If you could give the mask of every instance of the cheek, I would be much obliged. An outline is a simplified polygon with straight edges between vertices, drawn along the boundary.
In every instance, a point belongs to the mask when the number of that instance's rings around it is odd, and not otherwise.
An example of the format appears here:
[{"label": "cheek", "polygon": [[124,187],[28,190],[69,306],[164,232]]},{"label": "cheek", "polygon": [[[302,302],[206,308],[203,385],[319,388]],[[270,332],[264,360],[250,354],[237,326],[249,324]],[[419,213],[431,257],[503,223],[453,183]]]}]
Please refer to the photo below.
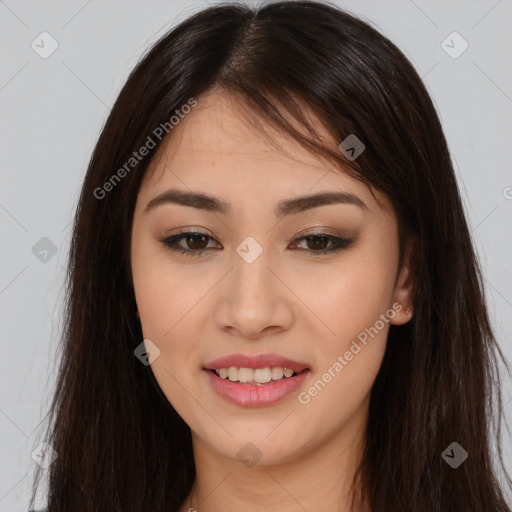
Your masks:
[{"label": "cheek", "polygon": [[162,250],[148,235],[140,238],[139,242],[132,247],[132,270],[133,282],[136,300],[144,335],[148,337],[162,338],[192,306],[201,291],[194,288],[194,279],[190,280],[184,271],[171,264],[171,255]]},{"label": "cheek", "polygon": [[176,294],[171,292],[173,289],[168,281],[168,277],[160,274],[154,266],[144,265],[133,270],[133,275],[134,287],[137,305],[143,330],[144,336],[151,338],[158,338],[169,329],[172,327],[172,314],[171,312],[175,310]]},{"label": "cheek", "polygon": [[169,401],[182,417],[188,418],[190,406],[190,396],[196,396],[200,393],[197,388],[197,379],[192,376],[195,367],[200,372],[200,350],[199,340],[204,337],[199,332],[201,323],[193,320],[198,310],[197,305],[198,299],[202,294],[191,286],[187,278],[177,277],[175,272],[169,272],[169,264],[161,260],[146,258],[148,264],[134,265],[133,276],[136,298],[144,339],[149,339],[159,348],[160,354],[151,364],[151,369],[158,384]]},{"label": "cheek", "polygon": [[194,348],[194,339],[198,338],[193,334],[194,324],[194,317],[197,313],[197,305],[200,298],[204,293],[191,286],[190,282],[186,283],[174,277],[157,272],[154,267],[141,275],[137,285],[133,282],[136,289],[136,298],[144,337],[149,338],[158,345],[162,353],[179,352],[185,349],[191,352]]},{"label": "cheek", "polygon": [[393,294],[395,274],[395,258],[390,250],[381,254],[373,250],[354,252],[345,262],[343,266],[333,267],[325,271],[319,272],[307,279],[301,278],[298,296],[308,297],[306,302],[316,316],[324,322],[326,329],[326,334],[338,339],[346,339],[357,335],[361,330],[374,324],[379,318],[390,306]]},{"label": "cheek", "polygon": [[392,292],[394,276],[392,267],[377,258],[363,258],[362,254],[343,274],[325,275],[319,284],[323,284],[323,294],[316,294],[314,302],[308,304],[323,321],[317,331],[324,333],[316,345],[316,355],[317,365],[315,373],[307,384],[304,392],[299,398],[299,402],[306,412],[313,417],[327,419],[321,424],[316,424],[311,428],[319,435],[324,435],[341,425],[347,424],[352,416],[363,412],[367,404],[366,401],[374,383],[384,356],[391,317],[385,315],[389,308],[389,299]]},{"label": "cheek", "polygon": [[[168,255],[154,248],[152,244],[146,241],[145,245],[141,244],[132,248],[132,272],[135,295],[144,339],[149,339],[160,349],[160,356],[150,365],[157,379],[165,394],[172,383],[169,374],[175,376],[180,367],[175,362],[186,360],[192,362],[191,354],[198,349],[194,345],[193,340],[198,338],[190,332],[190,314],[194,312],[194,305],[198,300],[199,292],[192,287],[189,280],[170,266]],[[184,332],[188,329],[188,337]]]},{"label": "cheek", "polygon": [[302,293],[314,289],[313,295],[309,294],[308,305],[322,321],[318,330],[322,332],[321,341],[318,345],[318,370],[315,378],[321,380],[311,393],[321,393],[323,398],[315,401],[317,408],[330,407],[342,396],[345,404],[343,411],[354,410],[369,392],[381,365],[385,351],[390,322],[394,315],[390,308],[392,300],[398,254],[397,247],[387,241],[383,233],[382,237],[374,236],[371,243],[366,244],[359,251],[351,253],[342,266],[330,269],[315,276],[315,287],[310,279],[302,284]]}]

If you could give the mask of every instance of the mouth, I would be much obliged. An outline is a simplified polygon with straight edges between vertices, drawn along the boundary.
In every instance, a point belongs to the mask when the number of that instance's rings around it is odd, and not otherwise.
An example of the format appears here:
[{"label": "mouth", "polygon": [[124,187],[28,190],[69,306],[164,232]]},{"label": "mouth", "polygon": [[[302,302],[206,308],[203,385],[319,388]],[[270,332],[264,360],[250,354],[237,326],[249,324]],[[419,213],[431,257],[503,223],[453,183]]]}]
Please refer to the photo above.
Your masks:
[{"label": "mouth", "polygon": [[203,367],[205,373],[211,386],[215,392],[229,402],[244,407],[263,407],[272,405],[285,399],[301,386],[304,381],[311,372],[311,368],[305,364],[273,354],[262,354],[255,356],[251,356],[240,354],[233,354],[213,361]]}]

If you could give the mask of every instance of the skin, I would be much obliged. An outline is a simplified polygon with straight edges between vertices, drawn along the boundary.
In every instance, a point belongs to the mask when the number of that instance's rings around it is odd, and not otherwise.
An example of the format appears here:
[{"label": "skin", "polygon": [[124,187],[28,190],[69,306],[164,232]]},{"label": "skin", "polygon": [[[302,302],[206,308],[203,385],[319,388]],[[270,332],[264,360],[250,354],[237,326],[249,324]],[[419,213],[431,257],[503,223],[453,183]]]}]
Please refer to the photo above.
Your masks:
[{"label": "skin", "polygon": [[[349,510],[349,489],[359,457],[368,411],[370,392],[383,358],[390,324],[403,324],[411,319],[411,284],[409,250],[402,268],[398,269],[398,241],[397,220],[387,197],[374,190],[385,209],[379,206],[367,186],[306,151],[285,135],[266,126],[272,142],[242,116],[233,98],[218,90],[198,98],[198,105],[173,129],[152,161],[141,185],[133,220],[131,252],[133,282],[144,339],[150,339],[161,351],[150,367],[167,398],[191,428],[196,469],[196,487],[179,511],[186,512],[191,505],[200,512]],[[250,408],[231,404],[214,391],[202,367],[215,358],[238,352],[249,354],[273,352],[308,364],[311,371],[300,389],[273,406]],[[402,307],[350,362],[306,405],[299,402],[297,394],[310,388],[365,329],[374,324],[396,302]],[[280,200],[323,191],[346,191],[356,195],[366,204],[366,209],[350,204],[325,205],[277,219],[273,210]],[[144,211],[149,201],[170,188],[212,194],[231,204],[231,216],[169,203]],[[159,240],[184,228],[206,232],[209,251],[198,257],[172,252]],[[351,247],[314,257],[315,246],[300,238],[317,229],[336,236],[356,238]],[[237,254],[236,247],[249,235],[264,248],[260,256],[249,264]],[[262,455],[254,466],[245,465],[236,453],[250,441]],[[336,147],[337,143],[309,110],[308,115],[320,133]],[[177,245],[194,250],[195,246],[183,238]]]}]

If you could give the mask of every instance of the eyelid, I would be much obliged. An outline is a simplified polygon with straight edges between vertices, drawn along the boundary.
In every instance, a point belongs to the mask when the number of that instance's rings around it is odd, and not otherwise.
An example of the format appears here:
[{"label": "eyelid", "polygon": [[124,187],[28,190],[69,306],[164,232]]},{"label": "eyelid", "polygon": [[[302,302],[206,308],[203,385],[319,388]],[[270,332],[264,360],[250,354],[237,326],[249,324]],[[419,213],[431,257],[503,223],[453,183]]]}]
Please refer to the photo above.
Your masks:
[{"label": "eyelid", "polygon": [[[331,236],[335,238],[348,239],[353,237],[340,233],[332,228],[312,227],[313,228],[308,228],[298,232],[290,239],[288,243],[296,240],[299,238],[309,236]],[[168,234],[166,234],[161,238],[166,239],[182,234],[200,234],[216,240],[215,235],[211,232],[202,228],[198,228],[191,226],[193,227],[187,227],[181,228],[177,231],[172,231]]]},{"label": "eyelid", "polygon": [[342,234],[331,228],[313,227],[314,228],[309,228],[301,231],[294,236],[291,241],[295,240],[298,238],[308,236],[330,236],[339,238],[343,238]]}]

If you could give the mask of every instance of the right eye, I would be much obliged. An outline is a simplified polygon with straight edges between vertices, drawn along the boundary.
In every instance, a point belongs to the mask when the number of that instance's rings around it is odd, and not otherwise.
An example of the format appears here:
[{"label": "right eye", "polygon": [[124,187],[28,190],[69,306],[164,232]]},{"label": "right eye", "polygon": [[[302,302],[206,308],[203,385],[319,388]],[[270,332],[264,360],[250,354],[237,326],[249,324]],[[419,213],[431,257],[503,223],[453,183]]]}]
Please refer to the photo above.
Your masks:
[{"label": "right eye", "polygon": [[[212,248],[207,249],[208,239],[213,240],[213,238],[201,232],[195,231],[193,232],[183,232],[160,240],[170,251],[175,252],[177,251],[184,255],[192,255],[199,256]],[[178,244],[183,238],[187,247],[180,246]]]}]

